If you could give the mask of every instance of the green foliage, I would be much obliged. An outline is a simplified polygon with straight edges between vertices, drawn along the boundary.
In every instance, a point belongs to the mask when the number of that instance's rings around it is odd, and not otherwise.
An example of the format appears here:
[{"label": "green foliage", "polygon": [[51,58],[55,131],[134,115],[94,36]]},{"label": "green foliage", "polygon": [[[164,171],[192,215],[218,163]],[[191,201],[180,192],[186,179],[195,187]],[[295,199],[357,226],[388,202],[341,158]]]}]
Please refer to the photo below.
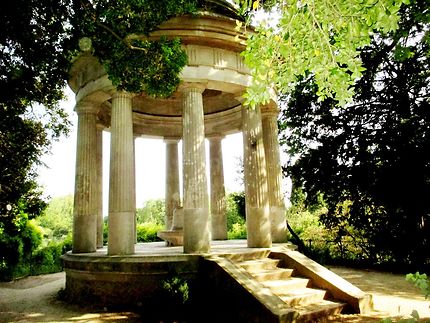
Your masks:
[{"label": "green foliage", "polygon": [[[60,256],[70,249],[71,251],[72,241],[71,229],[67,235],[61,235],[61,239],[56,239],[51,236],[44,240],[43,233],[49,229],[39,226],[38,218],[30,220],[28,214],[24,212],[27,208],[24,203],[19,202],[20,209],[19,213],[14,215],[12,223],[0,223],[0,248],[2,251],[0,257],[0,280],[10,280],[25,276],[56,272],[62,270],[62,264]],[[68,199],[58,198],[54,204],[60,209]],[[51,223],[57,225],[55,221],[49,221],[45,223]],[[5,225],[10,226],[5,231]],[[57,219],[54,217],[49,220]]]},{"label": "green foliage", "polygon": [[48,243],[48,245],[35,251],[32,256],[31,261],[31,274],[34,275],[44,274],[57,272],[62,271],[62,264],[61,255],[63,255],[63,242],[58,242],[54,240]]},{"label": "green foliage", "polygon": [[164,226],[159,224],[148,222],[146,223],[138,223],[137,226],[137,241],[140,242],[149,242],[160,241],[162,240],[157,237],[157,231],[162,231]]},{"label": "green foliage", "polygon": [[42,215],[35,219],[37,225],[41,226],[44,230],[45,234],[48,238],[57,238],[55,239],[63,238],[68,235],[72,230],[73,214],[73,195],[69,195],[67,196],[54,198],[49,202],[48,206]]},{"label": "green foliage", "polygon": [[166,97],[173,93],[180,81],[179,74],[187,61],[186,55],[180,44],[179,39],[168,39],[164,37],[156,40],[149,37],[150,33],[155,30],[163,22],[174,16],[195,12],[197,8],[196,0],[180,0],[114,1],[103,0],[95,2],[83,1],[75,4],[73,22],[77,46],[77,39],[88,36],[92,41],[94,54],[106,68],[109,78],[118,89],[136,93],[144,91],[148,94]]},{"label": "green foliage", "polygon": [[[72,249],[72,239],[70,234],[65,240],[51,240],[45,245],[40,245],[36,248],[37,241],[41,239],[41,235],[34,223],[27,230],[27,236],[31,237],[33,246],[31,252],[24,253],[25,245],[19,241],[16,236],[6,242],[3,236],[0,240],[0,247],[6,246],[5,251],[0,261],[0,281],[7,281],[31,275],[37,275],[58,272],[63,270],[61,256],[66,252]],[[15,246],[16,250],[10,250]]]},{"label": "green foliage", "polygon": [[[295,188],[293,192],[291,200],[292,204],[287,210],[287,220],[289,225],[304,245],[303,252],[310,257],[321,263],[326,264],[351,265],[355,266],[368,264],[368,258],[367,251],[363,245],[362,241],[356,238],[357,233],[353,227],[345,225],[344,230],[334,229],[327,229],[321,221],[321,218],[327,214],[328,210],[322,197],[323,196],[319,196],[317,203],[312,205],[307,205],[306,194],[300,189]],[[292,236],[291,241],[299,246],[301,242],[297,241],[296,237]]]},{"label": "green foliage", "polygon": [[30,217],[37,215],[43,208],[43,202],[35,180],[37,176],[34,166],[39,162],[40,156],[48,150],[52,140],[67,132],[69,124],[66,113],[57,104],[63,97],[63,90],[69,64],[66,51],[62,46],[67,35],[65,20],[69,9],[65,2],[59,1],[41,0],[43,1],[19,1],[12,6],[2,2],[0,8],[2,15],[0,22],[0,85],[2,92],[0,101],[0,221],[13,221],[13,215],[20,199],[26,199],[27,212]]},{"label": "green foliage", "polygon": [[143,208],[139,208],[136,210],[137,218],[137,223],[153,223],[158,225],[163,226],[165,222],[165,204],[164,199],[153,199],[145,202]]},{"label": "green foliage", "polygon": [[30,220],[41,213],[47,205],[36,182],[37,176],[36,167],[40,162],[40,157],[49,150],[51,142],[67,132],[69,124],[66,113],[58,104],[63,97],[63,90],[69,64],[67,50],[62,46],[67,37],[67,26],[65,21],[69,14],[69,8],[66,2],[45,0],[37,1],[19,1],[12,6],[4,2],[0,4],[1,17],[0,22],[0,85],[2,92],[0,99],[0,273],[0,279],[9,279],[26,275],[30,272],[29,267],[30,256],[40,243],[40,232]]},{"label": "green foliage", "polygon": [[246,239],[247,236],[245,218],[246,218],[245,209],[245,196],[244,192],[234,192],[227,195],[226,200],[226,209],[227,223],[228,239]]},{"label": "green foliage", "polygon": [[245,224],[245,207],[244,192],[237,193],[239,192],[234,192],[226,195],[226,206],[227,226],[227,230],[230,231],[233,229],[233,225],[237,223],[240,224]]},{"label": "green foliage", "polygon": [[406,275],[406,280],[412,283],[421,290],[426,299],[430,297],[430,282],[426,274],[420,274],[418,271],[414,274],[411,273]]},{"label": "green foliage", "polygon": [[107,245],[108,241],[108,227],[107,218],[104,219],[103,230],[103,245]]},{"label": "green foliage", "polygon": [[172,300],[177,303],[182,303],[182,304],[186,303],[189,299],[189,287],[187,281],[177,276],[174,277],[163,281],[162,287],[167,293],[170,296],[169,299]]},{"label": "green foliage", "polygon": [[194,300],[192,299],[193,295],[193,281],[190,279],[183,278],[183,274],[173,271],[169,273],[167,278],[162,281],[161,288],[157,289],[152,293],[150,301],[146,300],[142,308],[141,307],[142,314],[148,321],[153,322],[163,321],[164,322],[181,322],[190,321],[191,313],[195,313]]},{"label": "green foliage", "polygon": [[[352,86],[364,70],[362,65],[359,49],[369,44],[374,30],[389,32],[396,29],[399,19],[397,14],[402,3],[409,0],[389,0],[373,1],[369,0],[352,2],[348,0],[329,1],[325,0],[305,0],[259,1],[235,0],[241,6],[243,12],[251,15],[251,19],[265,8],[267,19],[257,24],[256,33],[252,35],[247,43],[247,48],[243,54],[246,64],[250,67],[253,77],[251,86],[247,90],[246,98],[248,104],[253,105],[263,102],[267,102],[270,98],[270,93],[268,89],[273,87],[281,93],[287,93],[291,91],[299,78],[311,73],[314,77],[318,90],[317,94],[320,100],[329,97],[335,97],[341,105],[351,100],[353,93]],[[242,24],[238,24],[239,30]]]},{"label": "green foliage", "polygon": [[319,210],[316,212],[312,212],[301,205],[296,204],[287,209],[287,220],[289,224],[300,237],[304,241],[308,241],[319,237],[323,237],[322,233],[324,229],[323,225],[319,221],[319,214],[324,210]]},{"label": "green foliage", "polygon": [[[323,193],[328,211],[320,215],[320,220],[334,236],[335,242],[354,246],[360,256],[372,263],[397,262],[398,268],[404,266],[424,268],[430,264],[430,238],[428,229],[430,209],[428,198],[430,191],[430,164],[427,152],[430,147],[430,115],[429,88],[430,66],[428,33],[429,12],[426,8],[426,1],[418,0],[402,8],[399,29],[393,33],[375,35],[372,44],[361,51],[361,56],[366,68],[363,77],[355,86],[354,103],[344,108],[339,108],[333,100],[318,101],[318,87],[312,74],[305,76],[291,95],[283,97],[287,102],[283,109],[280,125],[282,133],[282,142],[295,162],[287,166],[287,173],[292,176],[294,185],[305,188],[307,203],[313,205]],[[406,47],[411,54],[400,55],[398,51],[399,45]]]},{"label": "green foliage", "polygon": [[246,239],[247,237],[247,233],[246,224],[244,223],[234,223],[231,228],[232,229],[228,230],[228,239],[232,239],[230,240],[237,239]]},{"label": "green foliage", "polygon": [[25,208],[24,203],[18,204],[21,206],[19,212],[13,216],[13,221],[0,223],[0,250],[2,251],[0,255],[0,280],[9,280],[18,277],[29,275],[29,264],[32,253],[38,248],[42,241],[42,235],[41,231],[34,223],[34,221],[28,219],[28,215],[24,212]]}]

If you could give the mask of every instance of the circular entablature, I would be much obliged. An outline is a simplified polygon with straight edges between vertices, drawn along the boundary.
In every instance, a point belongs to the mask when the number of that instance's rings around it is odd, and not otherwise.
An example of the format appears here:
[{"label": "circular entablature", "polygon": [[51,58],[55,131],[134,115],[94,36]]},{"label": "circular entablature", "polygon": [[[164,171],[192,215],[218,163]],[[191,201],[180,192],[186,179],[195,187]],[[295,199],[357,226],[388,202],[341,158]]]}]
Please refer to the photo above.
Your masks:
[{"label": "circular entablature", "polygon": [[[167,98],[158,98],[150,96],[144,93],[141,93],[133,98],[133,112],[154,116],[167,117],[178,117],[182,116],[182,94],[177,91],[171,96]],[[203,93],[203,102],[205,115],[212,114],[228,110],[240,104],[235,97],[234,94],[211,89],[205,89]]]}]

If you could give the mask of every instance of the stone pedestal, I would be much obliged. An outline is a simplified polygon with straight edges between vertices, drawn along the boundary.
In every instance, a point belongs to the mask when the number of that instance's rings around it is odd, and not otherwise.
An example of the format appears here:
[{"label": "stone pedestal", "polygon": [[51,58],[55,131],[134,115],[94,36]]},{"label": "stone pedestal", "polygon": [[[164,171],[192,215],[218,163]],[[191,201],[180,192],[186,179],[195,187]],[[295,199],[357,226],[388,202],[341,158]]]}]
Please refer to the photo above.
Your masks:
[{"label": "stone pedestal", "polygon": [[73,224],[73,253],[90,253],[95,251],[97,246],[97,219],[98,215],[97,208],[97,135],[96,123],[97,117],[97,109],[91,103],[81,102],[76,105],[76,111],[78,115],[77,145],[75,183],[74,207]]},{"label": "stone pedestal", "polygon": [[135,235],[135,198],[133,195],[135,191],[133,187],[135,182],[134,175],[134,145],[132,115],[132,97],[129,93],[121,92],[116,92],[112,99],[111,136],[110,186],[109,197],[109,215],[108,222],[109,226],[108,247],[108,255],[125,255],[134,253]]},{"label": "stone pedestal", "polygon": [[212,240],[226,240],[227,238],[226,201],[224,183],[223,161],[222,156],[222,146],[221,144],[222,136],[215,136],[213,137],[209,137],[210,151],[210,180],[211,204]]},{"label": "stone pedestal", "polygon": [[210,231],[210,217],[208,205],[208,191],[206,173],[205,148],[204,115],[202,94],[205,88],[197,84],[190,83],[182,87],[181,90],[183,97],[183,179],[184,201],[183,205],[184,213],[184,253],[204,253],[209,252],[211,236]]},{"label": "stone pedestal", "polygon": [[263,141],[263,136],[260,106],[255,108],[243,107],[242,111],[243,125],[243,137],[244,153],[243,158],[244,164],[245,186],[246,218],[248,247],[271,247],[271,228],[270,219],[266,168],[265,155]]},{"label": "stone pedestal", "polygon": [[287,235],[285,208],[282,192],[282,171],[280,161],[280,156],[278,134],[278,126],[277,122],[278,110],[276,107],[265,107],[262,112],[262,116],[263,138],[266,162],[267,173],[268,193],[270,208],[271,229],[272,239],[273,242],[285,242]]},{"label": "stone pedestal", "polygon": [[178,145],[179,139],[175,138],[165,138],[166,150],[166,180],[165,203],[165,216],[166,220],[165,227],[166,230],[171,230],[173,225],[173,216],[174,212],[180,205],[179,176],[178,153]]}]

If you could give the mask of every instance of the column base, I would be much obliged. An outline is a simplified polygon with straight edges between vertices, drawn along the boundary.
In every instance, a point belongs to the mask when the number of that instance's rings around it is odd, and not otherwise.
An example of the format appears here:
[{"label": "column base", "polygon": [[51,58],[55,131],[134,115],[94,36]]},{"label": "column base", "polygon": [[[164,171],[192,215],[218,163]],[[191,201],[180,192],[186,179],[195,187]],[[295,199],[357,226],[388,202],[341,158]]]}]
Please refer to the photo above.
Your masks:
[{"label": "column base", "polygon": [[96,251],[97,237],[97,218],[96,214],[92,215],[76,215],[75,213],[73,221],[73,242],[72,253],[91,253]]},{"label": "column base", "polygon": [[135,240],[135,234],[134,230],[135,224],[135,216],[134,212],[113,212],[109,213],[108,222],[108,255],[125,255],[134,254]]},{"label": "column base", "polygon": [[286,216],[285,213],[286,211],[284,207],[272,206],[270,209],[271,232],[271,234],[273,243],[274,242],[286,242],[287,236]]},{"label": "column base", "polygon": [[247,239],[247,243],[249,248],[269,248],[272,246],[271,231],[271,226],[268,207],[249,207],[246,209]]},{"label": "column base", "polygon": [[211,213],[212,219],[212,240],[227,240],[227,230],[226,217],[225,213],[223,214],[215,214]]},{"label": "column base", "polygon": [[187,209],[183,208],[184,218],[184,253],[208,253],[210,250],[210,242],[211,240],[209,208],[203,208]]}]

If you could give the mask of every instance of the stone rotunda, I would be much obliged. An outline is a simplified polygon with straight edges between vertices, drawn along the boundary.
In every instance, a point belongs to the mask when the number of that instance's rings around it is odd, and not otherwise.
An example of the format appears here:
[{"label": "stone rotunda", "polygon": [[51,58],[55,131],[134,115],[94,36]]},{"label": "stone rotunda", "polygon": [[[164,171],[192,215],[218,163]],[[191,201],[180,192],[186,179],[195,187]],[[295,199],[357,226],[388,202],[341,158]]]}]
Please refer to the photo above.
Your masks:
[{"label": "stone rotunda", "polygon": [[[210,9],[193,16],[176,17],[164,23],[150,37],[179,37],[188,56],[188,63],[181,73],[181,84],[171,97],[164,99],[154,98],[142,93],[128,93],[115,89],[97,58],[84,51],[76,58],[70,71],[69,85],[75,93],[78,124],[73,239],[73,250],[62,256],[66,278],[65,299],[89,305],[135,306],[147,316],[154,312],[158,318],[178,310],[176,298],[181,289],[168,284],[179,279],[190,293],[190,322],[309,322],[345,311],[362,313],[371,308],[371,297],[341,278],[297,251],[293,245],[285,243],[286,233],[285,209],[281,192],[281,173],[277,123],[278,108],[275,100],[252,109],[243,106],[243,96],[252,79],[240,54],[245,48],[244,37],[235,30],[237,17],[232,6],[221,0],[200,2],[211,3]],[[182,234],[181,246],[166,247],[163,242],[136,244],[136,181],[143,181],[143,185],[154,185],[143,178],[135,178],[135,139],[139,137],[163,138],[166,146],[166,227],[164,233],[175,232]],[[243,150],[247,240],[227,240],[224,182],[221,143],[225,135],[243,133]],[[108,245],[103,247],[102,172],[102,131],[111,132],[108,225]],[[178,144],[182,140],[183,200],[180,204]],[[210,164],[206,165],[205,139],[209,140]],[[146,158],[153,158],[149,150]],[[211,170],[207,179],[207,166]]]},{"label": "stone rotunda", "polygon": [[[107,256],[135,254],[136,233],[135,194],[136,181],[143,181],[143,185],[153,185],[142,178],[135,178],[135,165],[134,142],[137,137],[150,137],[163,138],[166,146],[166,231],[173,227],[173,215],[180,205],[178,142],[182,140],[183,188],[183,253],[209,253],[211,240],[227,240],[225,200],[221,142],[226,135],[242,132],[243,136],[247,237],[247,245],[251,248],[268,248],[274,242],[284,242],[286,234],[285,210],[281,187],[281,173],[277,123],[278,109],[275,99],[266,105],[250,109],[242,105],[242,98],[250,81],[251,76],[240,54],[245,48],[243,35],[235,31],[237,17],[233,7],[225,1],[217,1],[212,3],[211,12],[201,12],[197,15],[176,17],[162,24],[159,29],[150,35],[155,39],[162,35],[180,38],[188,57],[188,63],[181,73],[181,85],[171,97],[163,99],[151,97],[143,93],[126,93],[115,88],[97,59],[88,52],[83,52],[76,58],[70,71],[69,85],[76,95],[76,110],[78,122],[73,240],[73,254],[92,253],[103,246],[102,177],[102,131],[111,131],[109,188],[108,233]],[[209,140],[210,154],[210,166],[205,163],[205,139]],[[210,180],[206,175],[206,168],[210,167]],[[148,159],[152,157],[151,152],[147,152]]]}]

